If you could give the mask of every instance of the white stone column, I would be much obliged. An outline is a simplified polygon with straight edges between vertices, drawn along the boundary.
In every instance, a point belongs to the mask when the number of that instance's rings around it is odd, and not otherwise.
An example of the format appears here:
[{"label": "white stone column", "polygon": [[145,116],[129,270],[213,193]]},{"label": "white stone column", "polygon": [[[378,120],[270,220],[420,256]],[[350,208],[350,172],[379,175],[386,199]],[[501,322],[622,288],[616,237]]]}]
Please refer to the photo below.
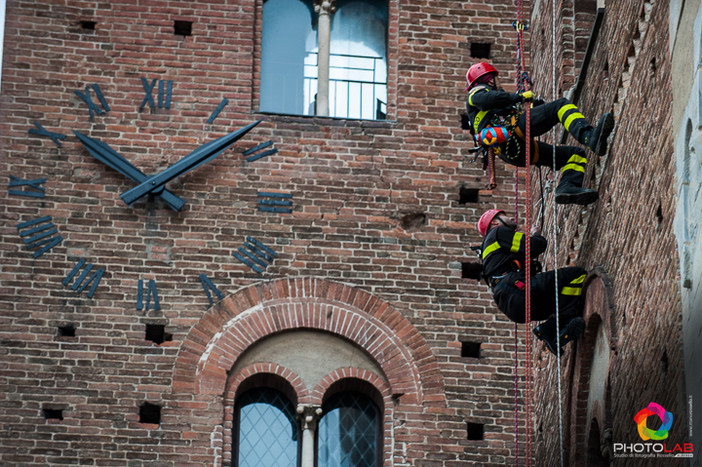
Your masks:
[{"label": "white stone column", "polygon": [[315,449],[315,434],[318,422],[323,410],[318,406],[298,405],[297,411],[302,430],[302,442],[301,467],[314,467]]},{"label": "white stone column", "polygon": [[336,11],[335,0],[316,0],[314,8],[318,16],[318,86],[316,102],[316,115],[325,116],[329,116],[329,75],[331,15]]}]

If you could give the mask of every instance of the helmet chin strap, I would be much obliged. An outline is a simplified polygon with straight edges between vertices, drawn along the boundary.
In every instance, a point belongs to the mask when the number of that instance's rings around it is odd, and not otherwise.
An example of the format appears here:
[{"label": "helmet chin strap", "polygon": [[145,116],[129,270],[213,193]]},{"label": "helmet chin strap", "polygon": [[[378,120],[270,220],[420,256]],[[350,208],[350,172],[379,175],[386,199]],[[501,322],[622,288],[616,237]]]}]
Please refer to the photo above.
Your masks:
[{"label": "helmet chin strap", "polygon": [[504,220],[500,217],[499,216],[494,219],[498,220],[503,226],[510,228],[511,228],[508,224],[504,222]]}]

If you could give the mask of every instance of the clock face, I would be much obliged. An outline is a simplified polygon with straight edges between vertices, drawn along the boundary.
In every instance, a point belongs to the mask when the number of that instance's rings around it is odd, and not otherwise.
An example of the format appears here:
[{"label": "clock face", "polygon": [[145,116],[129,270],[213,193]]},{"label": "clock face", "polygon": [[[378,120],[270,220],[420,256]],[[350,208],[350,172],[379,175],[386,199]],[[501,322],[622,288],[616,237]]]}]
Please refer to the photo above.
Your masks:
[{"label": "clock face", "polygon": [[[220,287],[231,285],[233,277],[260,279],[279,255],[274,241],[261,235],[267,219],[292,214],[293,200],[290,192],[261,184],[258,167],[266,165],[278,152],[272,140],[266,140],[255,133],[266,126],[259,120],[242,123],[226,116],[228,99],[219,95],[179,100],[179,83],[171,79],[145,77],[110,81],[106,83],[86,83],[69,93],[51,92],[52,100],[44,104],[51,112],[37,112],[27,132],[27,145],[32,148],[25,172],[11,174],[7,196],[15,201],[18,239],[24,253],[46,268],[46,276],[35,280],[52,295],[79,306],[109,303],[129,304],[136,316],[167,319],[170,298],[193,301],[192,296],[206,307],[225,296]],[[248,231],[237,229],[234,220],[243,216],[253,220],[254,228]],[[166,332],[154,341],[168,340]],[[124,90],[117,87],[115,82],[124,83]]]}]

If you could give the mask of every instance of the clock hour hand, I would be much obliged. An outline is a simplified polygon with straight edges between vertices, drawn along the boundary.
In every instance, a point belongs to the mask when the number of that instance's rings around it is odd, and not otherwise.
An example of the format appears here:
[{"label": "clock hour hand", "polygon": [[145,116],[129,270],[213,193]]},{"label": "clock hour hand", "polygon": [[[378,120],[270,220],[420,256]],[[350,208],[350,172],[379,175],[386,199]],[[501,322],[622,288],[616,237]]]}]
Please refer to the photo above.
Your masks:
[{"label": "clock hour hand", "polygon": [[[79,132],[74,131],[75,134],[90,154],[97,159],[113,169],[121,173],[135,182],[140,183],[147,179],[147,176],[104,142],[86,136]],[[167,205],[176,211],[180,210],[186,201],[165,189],[159,196]]]},{"label": "clock hour hand", "polygon": [[131,206],[144,196],[150,193],[158,193],[167,183],[175,178],[188,172],[203,164],[212,160],[222,153],[254,127],[263,120],[257,121],[229,134],[207,143],[201,146],[183,158],[160,173],[144,180],[137,186],[123,193],[121,197],[125,203]]}]

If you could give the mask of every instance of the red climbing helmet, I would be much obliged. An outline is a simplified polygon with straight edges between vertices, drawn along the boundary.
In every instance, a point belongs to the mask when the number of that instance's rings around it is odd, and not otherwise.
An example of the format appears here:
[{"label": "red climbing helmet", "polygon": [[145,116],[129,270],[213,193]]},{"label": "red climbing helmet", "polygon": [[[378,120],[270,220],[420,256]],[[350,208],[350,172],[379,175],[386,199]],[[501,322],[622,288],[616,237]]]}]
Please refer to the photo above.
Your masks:
[{"label": "red climbing helmet", "polygon": [[489,226],[495,217],[502,213],[504,214],[504,210],[492,209],[485,212],[478,221],[477,226],[479,232],[484,238],[487,233]]},{"label": "red climbing helmet", "polygon": [[481,62],[473,65],[469,68],[466,74],[466,80],[468,84],[467,88],[464,90],[469,90],[475,85],[477,80],[482,77],[488,74],[493,74],[496,76],[498,75],[498,71],[490,64],[485,62]]}]

